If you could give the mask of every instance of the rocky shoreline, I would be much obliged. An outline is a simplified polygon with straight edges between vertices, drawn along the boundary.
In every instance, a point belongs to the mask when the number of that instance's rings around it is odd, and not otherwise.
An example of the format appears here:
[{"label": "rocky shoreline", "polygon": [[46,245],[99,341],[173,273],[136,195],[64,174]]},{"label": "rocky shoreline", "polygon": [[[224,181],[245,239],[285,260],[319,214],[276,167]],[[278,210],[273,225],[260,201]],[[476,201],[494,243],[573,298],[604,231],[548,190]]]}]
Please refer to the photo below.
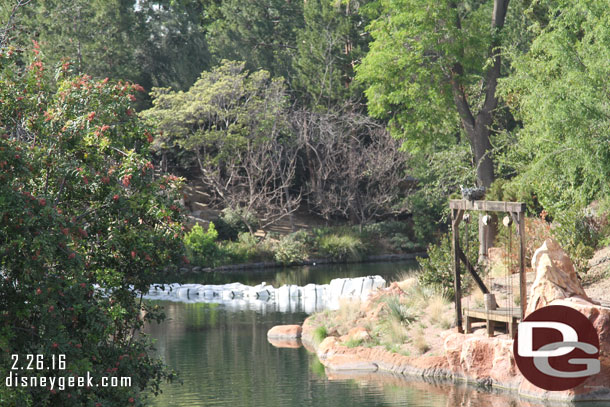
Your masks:
[{"label": "rocky shoreline", "polygon": [[[331,372],[384,372],[402,376],[412,376],[441,379],[451,382],[464,382],[492,389],[506,390],[518,396],[542,400],[567,402],[576,401],[595,401],[610,400],[610,370],[608,342],[603,342],[600,357],[602,364],[602,371],[597,375],[590,378],[581,385],[571,390],[558,392],[545,391],[530,384],[519,372],[512,354],[513,340],[499,337],[490,338],[482,335],[462,334],[452,331],[444,332],[444,356],[406,356],[388,351],[382,347],[349,347],[344,345],[348,338],[329,336],[320,343],[315,342],[313,333],[316,327],[308,318],[302,326],[301,341],[306,348],[317,355],[321,363]],[[552,305],[562,305],[574,307],[593,318],[594,325],[610,325],[610,309],[606,309],[600,314],[598,307],[567,300],[554,301]],[[284,342],[292,343],[297,338],[291,339],[285,337]]]},{"label": "rocky shoreline", "polygon": [[529,312],[550,305],[560,305],[574,308],[589,319],[598,333],[600,346],[599,356],[601,371],[573,389],[562,391],[547,391],[533,385],[520,373],[513,355],[513,340],[506,335],[489,337],[481,329],[473,334],[462,334],[448,329],[441,333],[442,349],[435,349],[434,355],[407,356],[388,351],[384,347],[348,346],[356,340],[362,341],[370,332],[360,326],[354,326],[346,335],[331,334],[318,343],[314,337],[318,327],[314,317],[307,318],[298,332],[300,339],[285,334],[279,344],[301,342],[311,351],[315,353],[330,374],[338,372],[389,373],[403,377],[414,376],[447,380],[451,382],[466,382],[489,389],[502,389],[522,398],[559,402],[592,401],[610,401],[610,308],[600,305],[589,299],[578,284],[573,265],[565,253],[556,243],[547,241],[534,255],[533,267],[536,271],[536,281],[532,288]]}]

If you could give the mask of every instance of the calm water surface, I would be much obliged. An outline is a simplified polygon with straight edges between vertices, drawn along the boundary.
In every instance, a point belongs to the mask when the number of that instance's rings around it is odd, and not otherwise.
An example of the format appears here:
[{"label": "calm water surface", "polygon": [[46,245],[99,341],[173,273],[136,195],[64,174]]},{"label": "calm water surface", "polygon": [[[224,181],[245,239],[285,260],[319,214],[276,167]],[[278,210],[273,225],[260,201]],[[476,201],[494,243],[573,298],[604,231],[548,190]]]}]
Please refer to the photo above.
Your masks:
[{"label": "calm water surface", "polygon": [[[183,384],[165,384],[161,395],[150,400],[148,405],[162,407],[225,406],[237,407],[242,406],[407,406],[411,407],[438,406],[448,407],[453,406],[485,407],[490,406],[513,407],[523,404],[509,398],[473,390],[469,388],[410,381],[387,375],[351,376],[328,376],[316,356],[303,349],[277,349],[267,342],[266,333],[273,325],[302,323],[307,315],[303,313],[282,313],[265,309],[236,311],[225,308],[222,304],[157,302],[164,306],[168,319],[161,325],[149,325],[146,330],[155,340],[158,353],[172,369],[179,371]],[[392,275],[405,273],[413,269],[415,263],[392,263],[335,267],[291,269],[264,275],[233,275],[233,280],[248,284],[256,284],[264,281],[277,287],[282,284],[328,283],[332,278],[379,274],[390,280]]]}]

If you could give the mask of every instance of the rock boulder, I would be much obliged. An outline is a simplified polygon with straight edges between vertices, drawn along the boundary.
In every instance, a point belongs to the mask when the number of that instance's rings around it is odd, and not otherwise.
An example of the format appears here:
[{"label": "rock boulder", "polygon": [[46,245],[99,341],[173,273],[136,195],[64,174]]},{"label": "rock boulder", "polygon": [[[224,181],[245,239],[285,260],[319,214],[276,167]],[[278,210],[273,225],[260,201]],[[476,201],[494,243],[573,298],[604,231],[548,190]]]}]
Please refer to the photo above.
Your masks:
[{"label": "rock boulder", "polygon": [[296,339],[301,338],[302,332],[302,327],[299,325],[278,325],[270,329],[267,333],[267,337],[271,339]]},{"label": "rock boulder", "polygon": [[593,301],[586,294],[580,283],[573,265],[572,261],[558,243],[551,239],[547,239],[540,248],[537,249],[532,258],[532,266],[536,273],[536,277],[531,289],[531,293],[526,312],[526,316],[538,309],[548,305],[555,300],[573,297],[579,297],[592,303]]}]

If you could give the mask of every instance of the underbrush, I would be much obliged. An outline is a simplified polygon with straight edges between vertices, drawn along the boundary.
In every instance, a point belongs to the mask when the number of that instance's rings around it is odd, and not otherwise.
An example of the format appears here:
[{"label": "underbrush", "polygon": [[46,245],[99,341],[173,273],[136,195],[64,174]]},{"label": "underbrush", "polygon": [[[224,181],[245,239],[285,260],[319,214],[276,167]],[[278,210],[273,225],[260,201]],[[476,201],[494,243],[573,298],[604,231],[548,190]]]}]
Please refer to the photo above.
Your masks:
[{"label": "underbrush", "polygon": [[217,219],[220,225],[210,222],[207,230],[196,224],[184,239],[187,257],[193,264],[205,267],[215,267],[224,265],[254,262],[274,262],[286,265],[297,264],[309,258],[328,258],[338,262],[347,262],[360,261],[370,254],[411,251],[419,247],[409,238],[409,226],[403,222],[383,222],[362,226],[346,226],[317,228],[310,231],[302,230],[283,236],[271,233],[263,237],[256,236],[244,230],[245,226],[240,217],[231,212],[227,212]]},{"label": "underbrush", "polygon": [[[438,291],[419,284],[416,277],[409,276],[396,283],[399,290],[393,289],[376,295],[366,302],[342,300],[338,310],[320,312],[311,318],[318,327],[314,333],[314,337],[318,337],[317,330],[322,330],[326,336],[329,332],[338,337],[343,337],[343,345],[349,347],[363,346],[368,347],[381,346],[395,353],[406,355],[427,353],[434,348],[439,333],[452,325],[453,309],[450,301]],[[360,336],[352,337],[348,333],[355,327],[363,328],[369,333],[369,337],[364,338]]]}]

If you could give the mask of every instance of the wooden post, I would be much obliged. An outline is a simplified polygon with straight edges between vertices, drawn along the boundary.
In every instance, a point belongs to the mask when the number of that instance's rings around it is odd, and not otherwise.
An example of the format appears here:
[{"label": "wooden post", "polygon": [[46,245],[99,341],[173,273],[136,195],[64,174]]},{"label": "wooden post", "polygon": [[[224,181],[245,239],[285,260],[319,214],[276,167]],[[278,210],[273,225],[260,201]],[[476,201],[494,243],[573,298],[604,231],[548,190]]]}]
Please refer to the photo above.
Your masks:
[{"label": "wooden post", "polygon": [[525,318],[525,313],[527,306],[527,293],[526,286],[525,263],[525,213],[521,212],[518,216],[519,239],[520,243],[519,259],[520,267],[519,271],[520,291],[521,319]]},{"label": "wooden post", "polygon": [[459,224],[463,216],[464,210],[453,209],[451,212],[452,214],[452,241],[453,261],[454,283],[455,298],[456,320],[456,326],[459,333],[463,333],[461,301],[461,285],[459,247]]}]

